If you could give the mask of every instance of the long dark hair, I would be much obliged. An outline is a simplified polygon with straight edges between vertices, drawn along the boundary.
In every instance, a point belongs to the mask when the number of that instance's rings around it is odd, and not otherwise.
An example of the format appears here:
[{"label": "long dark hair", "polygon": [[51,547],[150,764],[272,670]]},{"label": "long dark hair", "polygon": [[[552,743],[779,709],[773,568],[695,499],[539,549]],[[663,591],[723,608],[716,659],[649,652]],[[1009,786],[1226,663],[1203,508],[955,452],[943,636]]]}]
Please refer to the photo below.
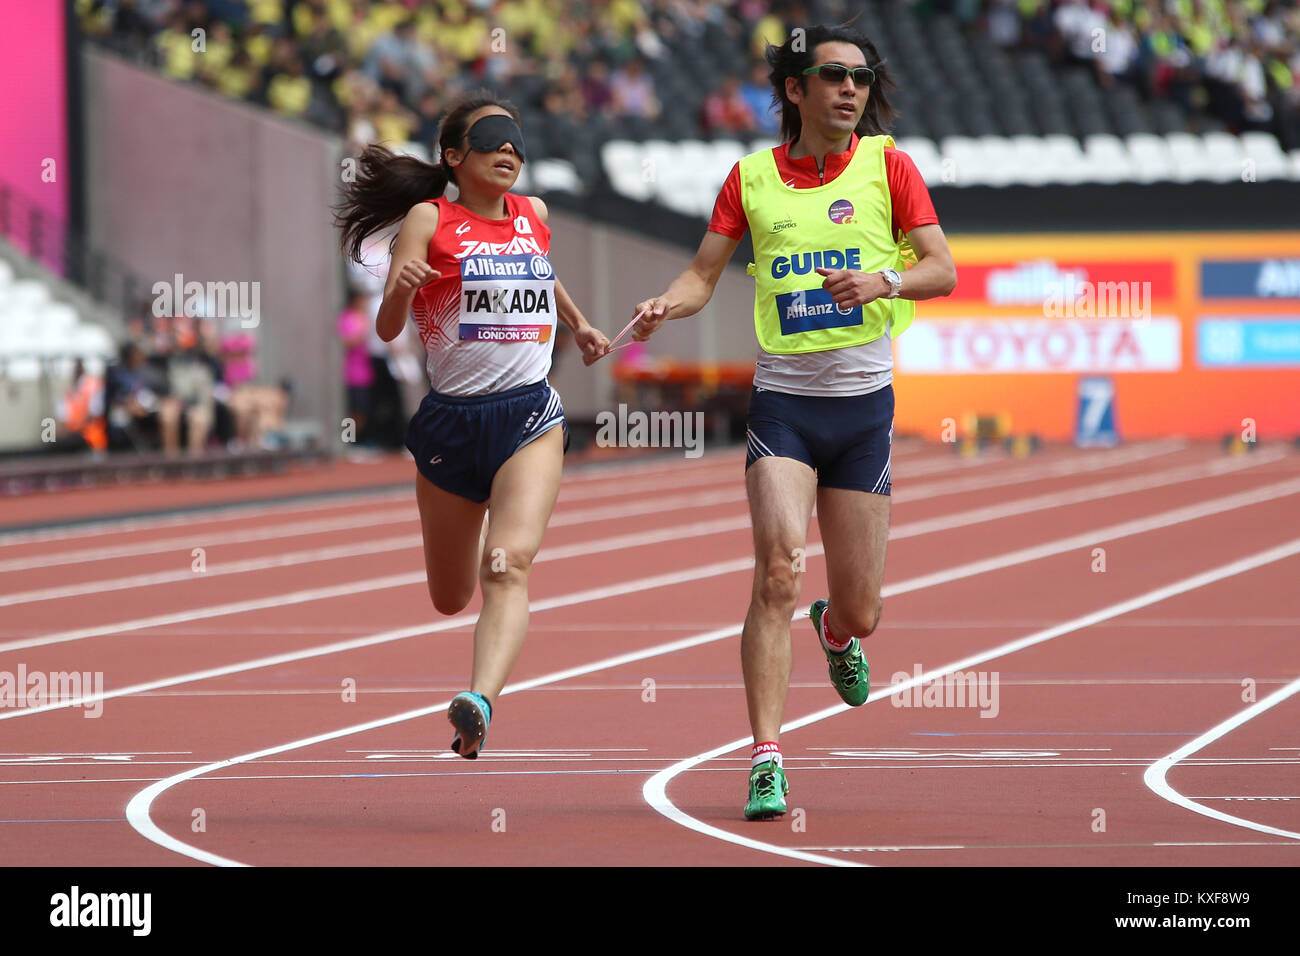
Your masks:
[{"label": "long dark hair", "polygon": [[362,264],[362,245],[368,236],[401,220],[414,205],[425,200],[443,196],[448,184],[456,182],[454,170],[445,163],[447,149],[460,149],[468,130],[468,119],[475,111],[487,106],[497,106],[506,110],[517,123],[521,122],[520,111],[511,103],[485,88],[468,93],[458,100],[441,121],[438,138],[440,154],[438,164],[428,163],[412,156],[400,155],[381,145],[369,144],[357,158],[357,176],[343,185],[341,202],[335,207],[335,223],[341,230],[341,247],[348,257]]},{"label": "long dark hair", "polygon": [[841,42],[855,45],[863,52],[867,64],[875,73],[876,79],[871,88],[865,109],[855,131],[859,136],[878,135],[886,133],[900,112],[889,103],[888,93],[897,88],[890,72],[871,40],[864,34],[846,25],[832,26],[817,25],[802,31],[793,30],[790,37],[781,46],[767,45],[765,56],[770,69],[769,78],[774,90],[774,103],[781,109],[781,134],[784,141],[791,141],[798,137],[802,129],[802,121],[797,105],[789,100],[785,87],[785,78],[794,77],[805,91],[808,78],[802,72],[814,64],[817,45],[828,42]]}]

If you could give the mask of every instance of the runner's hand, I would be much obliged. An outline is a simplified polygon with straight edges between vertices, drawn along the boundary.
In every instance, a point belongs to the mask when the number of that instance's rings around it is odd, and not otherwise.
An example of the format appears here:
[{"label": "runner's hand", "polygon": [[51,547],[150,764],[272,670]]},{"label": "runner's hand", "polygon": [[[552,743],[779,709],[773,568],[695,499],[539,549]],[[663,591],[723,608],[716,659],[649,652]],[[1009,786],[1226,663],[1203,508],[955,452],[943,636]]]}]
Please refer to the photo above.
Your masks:
[{"label": "runner's hand", "polygon": [[605,334],[593,326],[589,325],[579,331],[574,332],[574,341],[582,352],[584,364],[588,366],[593,364],[609,352],[609,340]]},{"label": "runner's hand", "polygon": [[399,273],[396,283],[396,290],[402,294],[408,294],[441,277],[441,273],[429,266],[427,262],[413,258],[405,263]]},{"label": "runner's hand", "polygon": [[632,331],[632,338],[637,341],[646,341],[663,323],[667,319],[669,304],[664,297],[660,296],[639,303],[634,310],[634,315],[638,313],[645,313],[634,325]]},{"label": "runner's hand", "polygon": [[836,305],[842,308],[850,308],[865,305],[888,293],[888,284],[884,277],[877,273],[869,273],[858,270],[831,270],[823,268],[816,268],[817,273],[825,277],[822,287],[830,293]]}]

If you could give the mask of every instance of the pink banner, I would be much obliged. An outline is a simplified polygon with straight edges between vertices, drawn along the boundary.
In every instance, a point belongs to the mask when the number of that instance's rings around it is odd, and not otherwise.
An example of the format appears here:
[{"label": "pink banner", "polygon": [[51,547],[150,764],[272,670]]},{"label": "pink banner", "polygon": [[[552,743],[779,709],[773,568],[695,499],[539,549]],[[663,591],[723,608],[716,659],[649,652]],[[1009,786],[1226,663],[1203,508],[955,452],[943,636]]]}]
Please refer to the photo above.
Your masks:
[{"label": "pink banner", "polygon": [[39,209],[45,220],[43,258],[53,266],[63,242],[63,229],[68,216],[67,111],[66,106],[67,73],[65,59],[65,9],[62,0],[36,0],[6,5],[0,35],[0,85],[6,92],[0,99],[0,185],[11,191],[11,240],[26,250],[29,238],[28,213]]}]

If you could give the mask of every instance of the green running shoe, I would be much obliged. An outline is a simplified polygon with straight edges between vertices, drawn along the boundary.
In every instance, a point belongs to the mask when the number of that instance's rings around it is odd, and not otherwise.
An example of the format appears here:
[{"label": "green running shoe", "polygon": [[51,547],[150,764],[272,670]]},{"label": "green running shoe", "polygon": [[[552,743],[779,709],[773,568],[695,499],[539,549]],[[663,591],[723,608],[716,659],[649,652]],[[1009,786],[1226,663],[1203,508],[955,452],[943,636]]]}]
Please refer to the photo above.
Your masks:
[{"label": "green running shoe", "polygon": [[749,783],[749,798],[744,809],[745,818],[752,820],[761,820],[770,819],[784,815],[787,810],[785,796],[790,789],[782,768],[774,761],[769,760],[752,768]]},{"label": "green running shoe", "polygon": [[[827,657],[831,682],[842,700],[851,706],[860,706],[867,700],[870,690],[869,668],[858,639],[853,637],[847,651],[837,654],[823,649]],[[821,638],[823,621],[828,608],[828,601],[819,598],[810,608],[809,616],[817,633]]]}]

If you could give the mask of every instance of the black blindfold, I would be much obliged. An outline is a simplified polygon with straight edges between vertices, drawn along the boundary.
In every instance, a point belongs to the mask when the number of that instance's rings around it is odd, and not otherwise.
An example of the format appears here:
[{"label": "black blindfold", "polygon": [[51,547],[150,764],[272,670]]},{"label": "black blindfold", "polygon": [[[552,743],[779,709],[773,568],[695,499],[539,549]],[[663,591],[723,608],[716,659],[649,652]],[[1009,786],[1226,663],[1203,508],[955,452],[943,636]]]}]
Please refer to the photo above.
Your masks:
[{"label": "black blindfold", "polygon": [[494,114],[479,119],[468,131],[468,141],[471,149],[480,152],[495,152],[505,143],[510,143],[522,163],[526,161],[522,131],[510,116]]}]

